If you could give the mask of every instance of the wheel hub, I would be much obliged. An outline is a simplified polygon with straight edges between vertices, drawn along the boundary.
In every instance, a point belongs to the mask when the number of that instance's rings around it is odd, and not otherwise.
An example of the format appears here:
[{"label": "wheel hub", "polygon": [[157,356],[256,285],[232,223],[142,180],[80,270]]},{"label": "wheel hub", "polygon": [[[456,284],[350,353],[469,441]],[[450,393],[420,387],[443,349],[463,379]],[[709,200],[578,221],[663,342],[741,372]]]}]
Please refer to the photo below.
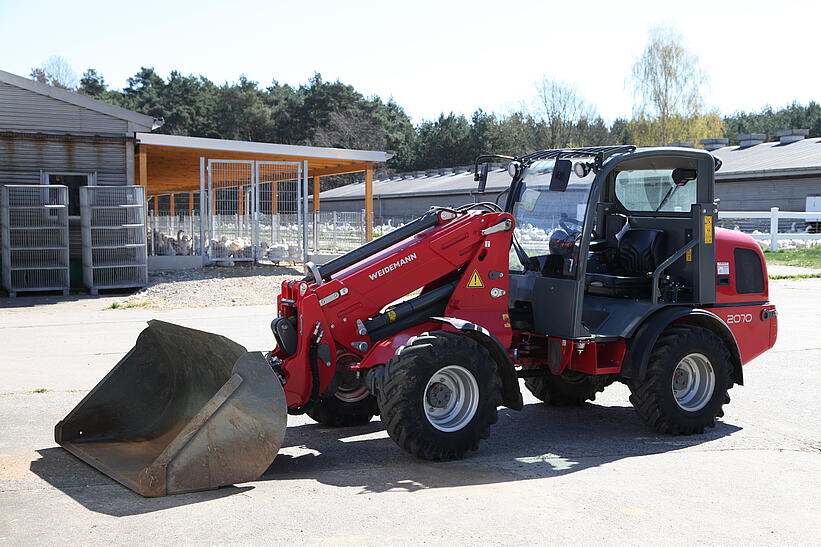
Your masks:
[{"label": "wheel hub", "polygon": [[437,409],[446,408],[453,394],[453,390],[448,387],[446,383],[438,381],[429,386],[427,394],[427,401],[430,406]]},{"label": "wheel hub", "polygon": [[356,373],[350,370],[350,367],[358,362],[358,357],[352,354],[341,354],[337,360],[337,376],[341,382],[334,394],[336,398],[345,403],[352,403],[360,401],[368,397],[370,393],[365,385],[357,378]]},{"label": "wheel hub", "polygon": [[705,407],[712,397],[715,389],[715,374],[711,362],[705,355],[698,353],[691,353],[680,360],[673,372],[671,386],[676,402],[681,409],[690,412],[695,412]]},{"label": "wheel hub", "polygon": [[442,368],[429,379],[423,394],[422,402],[425,414],[428,420],[435,428],[445,432],[452,432],[460,430],[472,420],[476,413],[479,402],[479,391],[478,384],[472,373],[462,366],[456,365],[450,365]]}]

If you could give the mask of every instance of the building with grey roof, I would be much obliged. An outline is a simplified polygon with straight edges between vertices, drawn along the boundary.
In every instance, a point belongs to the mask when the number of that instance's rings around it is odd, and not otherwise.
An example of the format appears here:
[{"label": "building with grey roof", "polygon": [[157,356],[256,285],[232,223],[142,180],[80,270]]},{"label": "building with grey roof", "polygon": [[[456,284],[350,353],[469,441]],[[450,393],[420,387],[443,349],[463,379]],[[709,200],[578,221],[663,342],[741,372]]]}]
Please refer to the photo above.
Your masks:
[{"label": "building with grey roof", "polygon": [[[739,145],[729,145],[728,139],[707,139],[700,143],[724,163],[716,176],[716,196],[721,198],[721,210],[752,211],[770,210],[771,206],[790,211],[805,211],[807,197],[821,196],[821,138],[806,138],[807,130],[786,130],[779,133],[779,141],[765,143],[763,134],[742,135],[738,137]],[[455,206],[474,201],[493,201],[508,185],[511,177],[499,166],[488,174],[487,194],[478,194],[471,168],[445,169],[401,174],[373,181],[374,217],[404,217],[417,216],[433,205]],[[360,182],[326,191],[320,194],[321,210],[326,211],[359,211],[364,209],[364,183]],[[692,145],[688,143],[674,143],[680,145]]]},{"label": "building with grey roof", "polygon": [[135,154],[136,132],[149,132],[157,125],[154,118],[111,105],[86,96],[41,83],[0,70],[0,184],[50,184],[63,185],[68,188],[68,233],[70,257],[75,283],[79,283],[81,253],[80,187],[102,185],[133,185],[135,181]]}]

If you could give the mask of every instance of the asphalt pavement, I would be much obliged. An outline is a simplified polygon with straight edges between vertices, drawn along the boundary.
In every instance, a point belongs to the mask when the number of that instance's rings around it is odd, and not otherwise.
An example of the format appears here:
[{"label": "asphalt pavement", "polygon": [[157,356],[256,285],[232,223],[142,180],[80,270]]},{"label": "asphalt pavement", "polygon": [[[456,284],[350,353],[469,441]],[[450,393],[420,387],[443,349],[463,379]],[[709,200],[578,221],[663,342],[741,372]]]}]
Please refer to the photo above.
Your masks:
[{"label": "asphalt pavement", "polygon": [[303,417],[292,417],[280,455],[260,480],[213,491],[149,499],[142,498],[71,456],[53,442],[53,427],[131,346],[148,319],[156,318],[225,335],[252,349],[268,350],[273,341],[268,326],[274,312],[271,306],[171,310],[109,309],[106,298],[20,298],[0,301],[0,544],[231,544],[403,544],[414,543],[496,545],[539,543],[586,545],[663,544],[818,544],[821,533],[821,336],[821,279],[771,282],[772,300],[778,305],[780,330],[777,346],[745,367],[745,387],[733,387],[725,418],[704,435],[681,437],[656,435],[641,422],[629,404],[625,387],[612,385],[592,403],[579,408],[550,408],[526,394],[523,412],[502,409],[489,439],[461,462],[435,463],[416,460],[401,450],[388,438],[377,417],[364,427],[329,429]]}]

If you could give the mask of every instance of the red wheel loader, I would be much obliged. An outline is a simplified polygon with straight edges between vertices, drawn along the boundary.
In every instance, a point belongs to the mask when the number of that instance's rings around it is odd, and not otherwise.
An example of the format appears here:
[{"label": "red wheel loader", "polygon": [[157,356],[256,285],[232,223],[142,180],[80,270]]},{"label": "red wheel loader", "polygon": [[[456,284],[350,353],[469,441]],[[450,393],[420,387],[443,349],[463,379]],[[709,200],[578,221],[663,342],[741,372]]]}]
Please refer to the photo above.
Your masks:
[{"label": "red wheel loader", "polygon": [[743,365],[773,346],[777,332],[776,308],[769,303],[765,259],[755,240],[743,234],[715,228],[718,204],[714,197],[714,173],[721,163],[707,152],[693,149],[618,146],[540,151],[515,158],[479,156],[474,174],[483,193],[490,161],[507,160],[511,184],[494,202],[471,203],[457,208],[435,207],[415,221],[323,265],[306,264],[306,278],[283,283],[272,328],[277,343],[271,354],[252,353],[222,337],[155,321],[141,334],[136,346],[56,428],[56,439],[64,448],[145,497],[204,489],[256,479],[272,463],[285,435],[286,414],[303,414],[331,427],[364,424],[378,413],[392,440],[417,457],[433,460],[460,459],[488,436],[500,405],[519,410],[523,405],[519,379],[536,398],[553,405],[578,405],[617,380],[628,385],[636,412],[656,431],[671,434],[700,433],[722,415],[731,386],[743,383]]}]

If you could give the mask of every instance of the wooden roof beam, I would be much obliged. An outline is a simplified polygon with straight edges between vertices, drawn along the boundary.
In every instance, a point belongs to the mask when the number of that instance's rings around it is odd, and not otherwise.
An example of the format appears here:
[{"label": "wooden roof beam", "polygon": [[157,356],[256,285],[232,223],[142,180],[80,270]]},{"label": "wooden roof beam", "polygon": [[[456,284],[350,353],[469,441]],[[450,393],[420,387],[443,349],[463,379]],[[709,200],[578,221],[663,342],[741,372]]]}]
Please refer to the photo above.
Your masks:
[{"label": "wooden roof beam", "polygon": [[331,167],[314,169],[310,170],[311,176],[322,176],[343,174],[365,172],[369,167],[373,165],[372,163],[361,163],[357,164],[338,165]]}]

